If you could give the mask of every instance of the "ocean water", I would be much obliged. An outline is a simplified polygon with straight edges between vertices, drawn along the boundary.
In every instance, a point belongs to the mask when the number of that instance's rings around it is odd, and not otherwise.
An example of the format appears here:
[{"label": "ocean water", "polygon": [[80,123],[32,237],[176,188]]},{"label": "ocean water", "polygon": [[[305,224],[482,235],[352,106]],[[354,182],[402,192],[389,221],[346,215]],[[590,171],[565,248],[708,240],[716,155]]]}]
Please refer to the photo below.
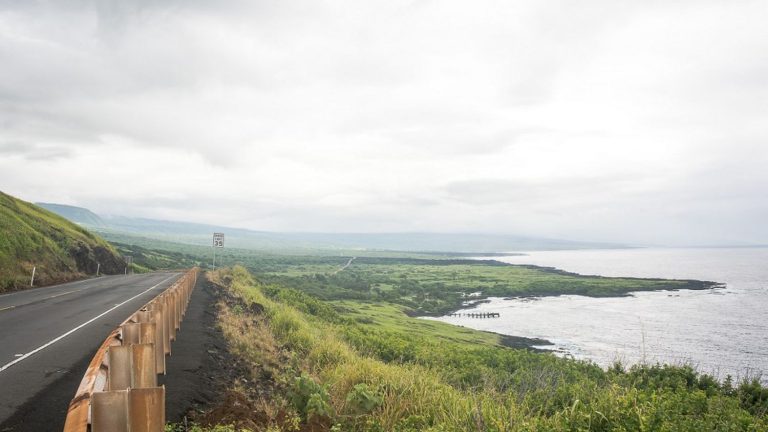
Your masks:
[{"label": "ocean water", "polygon": [[500,318],[484,319],[440,317],[441,321],[472,328],[512,335],[547,339],[555,345],[546,347],[554,350],[560,355],[591,360],[602,366],[608,366],[618,359],[627,365],[641,362],[654,363],[691,364],[699,370],[723,379],[727,374],[736,378],[757,377],[768,384],[768,248],[735,248],[731,249],[642,249],[532,252],[525,256],[497,257],[493,259],[515,264],[530,264],[553,267],[581,274],[610,276],[648,277],[709,280],[724,283],[724,288],[700,291],[688,290],[632,293],[630,297],[608,298],[594,298],[570,295],[529,299],[510,299],[496,298],[465,310],[479,312],[499,312]]}]

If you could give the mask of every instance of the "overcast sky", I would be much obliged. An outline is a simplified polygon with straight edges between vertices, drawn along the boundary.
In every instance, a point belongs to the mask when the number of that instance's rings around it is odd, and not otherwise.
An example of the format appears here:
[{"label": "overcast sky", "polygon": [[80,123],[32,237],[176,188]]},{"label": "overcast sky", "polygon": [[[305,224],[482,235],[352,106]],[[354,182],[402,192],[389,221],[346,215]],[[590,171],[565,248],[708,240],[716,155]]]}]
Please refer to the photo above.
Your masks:
[{"label": "overcast sky", "polygon": [[190,221],[268,230],[369,232],[398,231],[492,232],[586,240],[673,244],[768,243],[768,3],[764,1],[382,1],[378,2],[262,1],[0,1],[0,189],[27,200],[81,205],[100,213]]}]

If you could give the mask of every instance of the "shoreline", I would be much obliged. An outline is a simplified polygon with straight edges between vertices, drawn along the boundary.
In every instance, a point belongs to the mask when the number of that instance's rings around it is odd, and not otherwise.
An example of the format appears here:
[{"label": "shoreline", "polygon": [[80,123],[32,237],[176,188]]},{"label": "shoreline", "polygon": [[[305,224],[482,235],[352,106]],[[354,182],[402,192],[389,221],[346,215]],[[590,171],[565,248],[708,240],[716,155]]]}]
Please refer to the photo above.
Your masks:
[{"label": "shoreline", "polygon": [[[511,296],[489,296],[482,294],[469,301],[464,301],[460,307],[437,313],[429,313],[412,309],[404,311],[406,315],[413,318],[443,318],[451,314],[465,312],[485,303],[489,303],[495,298],[506,300],[522,300],[529,299],[533,301],[544,298],[568,295],[596,298],[617,298],[630,297],[639,292],[677,292],[685,290],[697,291],[721,289],[726,287],[726,283],[691,279],[674,279],[630,277],[613,277],[597,275],[586,275],[567,271],[549,266],[540,266],[529,264],[513,264],[491,259],[487,260],[472,260],[494,266],[501,265],[527,268],[559,275],[583,278],[614,279],[645,281],[686,283],[684,287],[662,287],[654,289],[628,291],[623,293],[608,293],[604,295],[597,293],[572,293],[564,292],[554,293],[526,294]],[[546,339],[528,337],[488,331],[499,336],[499,344],[504,347],[515,349],[524,349],[541,353],[555,353],[560,352],[556,344]],[[466,326],[449,323],[460,327]],[[551,349],[541,347],[551,346]]]},{"label": "shoreline", "polygon": [[[643,277],[621,276],[606,276],[594,274],[583,274],[564,270],[550,266],[542,266],[530,264],[517,264],[507,263],[492,259],[487,260],[476,260],[480,262],[489,262],[498,263],[511,266],[527,268],[542,271],[547,273],[559,275],[586,278],[609,279],[618,279],[638,281],[667,282],[683,282],[693,287],[677,288],[669,288],[669,290],[678,291],[683,289],[702,290],[724,288],[727,284],[720,282],[692,279],[649,278]],[[592,297],[622,297],[615,295],[608,295],[604,296],[596,295],[585,295],[583,296]],[[650,291],[660,291],[665,289],[661,289],[628,291],[626,294],[633,292]],[[542,297],[553,295],[548,294],[536,295]]]},{"label": "shoreline", "polygon": [[[499,335],[500,339],[500,345],[507,348],[516,349],[524,349],[539,353],[556,353],[557,349],[555,344],[548,340],[539,338],[533,338],[518,336],[508,335],[496,332],[488,332]],[[544,346],[552,346],[552,349],[540,348]]]},{"label": "shoreline", "polygon": [[619,279],[623,280],[638,281],[684,283],[686,286],[662,286],[650,289],[634,289],[629,291],[618,293],[570,292],[545,292],[533,294],[525,294],[505,296],[498,296],[481,294],[463,305],[442,311],[431,313],[413,309],[405,313],[411,317],[432,317],[436,318],[464,311],[480,304],[489,302],[491,298],[502,298],[506,300],[521,299],[530,299],[550,297],[556,297],[564,295],[572,295],[595,298],[614,298],[629,297],[638,292],[651,292],[693,290],[698,291],[726,288],[727,284],[722,282],[709,281],[692,279],[678,279],[608,276],[582,274],[568,271],[549,266],[541,266],[529,264],[514,264],[492,259],[485,260],[477,259],[463,260],[487,265],[521,267],[557,275],[581,278],[593,278],[603,280]]}]

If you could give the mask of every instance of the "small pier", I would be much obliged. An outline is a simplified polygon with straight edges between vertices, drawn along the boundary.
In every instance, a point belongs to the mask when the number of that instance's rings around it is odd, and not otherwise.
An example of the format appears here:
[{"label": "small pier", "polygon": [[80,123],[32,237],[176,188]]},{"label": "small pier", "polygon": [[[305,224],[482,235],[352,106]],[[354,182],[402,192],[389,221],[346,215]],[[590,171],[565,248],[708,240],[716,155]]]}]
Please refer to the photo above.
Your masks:
[{"label": "small pier", "polygon": [[453,317],[457,317],[478,318],[482,319],[485,318],[496,318],[500,317],[500,313],[490,312],[486,313],[452,313],[447,316]]}]

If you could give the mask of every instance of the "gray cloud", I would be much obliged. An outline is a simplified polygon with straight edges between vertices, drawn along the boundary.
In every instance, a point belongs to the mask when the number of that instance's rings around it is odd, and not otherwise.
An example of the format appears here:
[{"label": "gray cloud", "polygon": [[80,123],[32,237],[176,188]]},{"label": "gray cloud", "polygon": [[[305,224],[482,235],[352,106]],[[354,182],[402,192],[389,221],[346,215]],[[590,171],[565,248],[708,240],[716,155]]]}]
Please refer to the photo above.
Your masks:
[{"label": "gray cloud", "polygon": [[469,7],[464,2],[336,2],[84,1],[0,2],[0,187],[30,200],[80,204],[101,212],[236,225],[259,229],[341,231],[428,230],[500,232],[584,239],[685,244],[720,243],[768,243],[768,230],[763,227],[768,199],[768,72],[768,12],[761,1],[647,2],[482,2]]},{"label": "gray cloud", "polygon": [[617,195],[621,195],[623,190],[632,186],[634,182],[642,179],[639,175],[631,176],[622,174],[618,176],[601,176],[595,175],[587,177],[562,179],[558,180],[521,180],[513,181],[501,179],[479,179],[449,183],[444,189],[445,194],[448,198],[472,205],[499,205],[499,204],[548,206],[553,200],[559,200],[560,206],[567,207],[569,201],[574,200],[583,206],[588,201],[608,195],[611,199],[615,199]]}]

